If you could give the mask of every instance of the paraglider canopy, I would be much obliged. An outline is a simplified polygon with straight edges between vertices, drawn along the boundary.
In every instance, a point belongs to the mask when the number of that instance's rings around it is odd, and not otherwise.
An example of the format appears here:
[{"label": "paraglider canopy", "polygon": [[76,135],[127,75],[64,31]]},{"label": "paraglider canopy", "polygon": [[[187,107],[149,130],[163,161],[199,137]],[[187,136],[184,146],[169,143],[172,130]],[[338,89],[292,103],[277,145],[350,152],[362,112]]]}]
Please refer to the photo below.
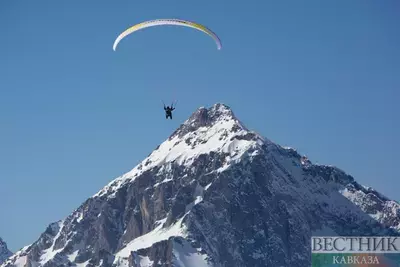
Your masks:
[{"label": "paraglider canopy", "polygon": [[193,28],[203,32],[213,38],[217,45],[218,51],[223,47],[219,38],[216,34],[206,27],[200,24],[193,22],[184,20],[176,19],[157,19],[155,20],[151,20],[140,23],[133,26],[129,28],[120,34],[116,39],[113,45],[113,50],[115,51],[120,41],[128,35],[136,31],[146,28],[156,26],[166,25],[170,25],[183,26]]}]

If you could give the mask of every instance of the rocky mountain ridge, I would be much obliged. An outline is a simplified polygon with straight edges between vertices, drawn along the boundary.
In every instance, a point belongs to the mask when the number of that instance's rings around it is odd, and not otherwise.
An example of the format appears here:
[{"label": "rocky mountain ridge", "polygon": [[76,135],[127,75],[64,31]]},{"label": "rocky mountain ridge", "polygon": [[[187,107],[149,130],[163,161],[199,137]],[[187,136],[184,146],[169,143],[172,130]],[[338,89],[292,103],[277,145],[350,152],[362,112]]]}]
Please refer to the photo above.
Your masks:
[{"label": "rocky mountain ridge", "polygon": [[400,227],[399,204],[388,199],[372,189],[361,186],[352,177],[336,167],[314,164],[304,156],[299,155],[294,149],[282,147],[246,128],[226,105],[217,104],[210,108],[200,108],[166,140],[135,168],[111,182],[63,220],[50,224],[37,241],[19,251],[1,266],[5,267],[16,266],[115,266],[284,266],[301,267],[310,265],[310,235],[398,235]]}]

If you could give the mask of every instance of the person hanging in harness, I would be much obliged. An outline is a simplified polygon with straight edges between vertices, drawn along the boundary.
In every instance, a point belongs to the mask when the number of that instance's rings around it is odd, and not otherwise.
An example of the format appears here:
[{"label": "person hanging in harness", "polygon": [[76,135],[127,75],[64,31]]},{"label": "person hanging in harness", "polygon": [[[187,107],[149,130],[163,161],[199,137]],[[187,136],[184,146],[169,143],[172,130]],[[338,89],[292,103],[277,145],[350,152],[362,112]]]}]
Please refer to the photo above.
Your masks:
[{"label": "person hanging in harness", "polygon": [[176,109],[174,108],[172,103],[171,107],[167,106],[167,108],[164,103],[164,108],[166,115],[166,119],[170,118],[172,121],[172,111]]}]

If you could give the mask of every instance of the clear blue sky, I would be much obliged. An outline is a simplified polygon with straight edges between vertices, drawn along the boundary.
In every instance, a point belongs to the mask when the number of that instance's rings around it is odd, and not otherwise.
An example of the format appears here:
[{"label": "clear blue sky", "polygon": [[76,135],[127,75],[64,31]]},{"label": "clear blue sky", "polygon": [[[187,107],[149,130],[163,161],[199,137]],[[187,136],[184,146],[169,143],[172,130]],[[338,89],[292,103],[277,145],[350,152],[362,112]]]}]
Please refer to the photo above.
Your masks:
[{"label": "clear blue sky", "polygon": [[[72,1],[42,1],[2,0],[0,4],[0,175],[1,179],[0,194],[1,211],[0,234],[14,251],[34,241],[49,223],[63,218],[114,178],[131,169],[160,143],[199,106],[209,106],[217,102],[227,103],[246,125],[279,144],[295,147],[314,162],[336,165],[354,176],[360,183],[371,186],[392,198],[399,200],[400,107],[398,103],[400,86],[400,1],[377,1],[265,1],[102,1],[98,0]],[[113,41],[122,30],[138,22],[156,18],[180,18],[198,21],[213,29],[221,38],[224,47],[220,52],[211,38],[192,29],[177,27],[157,27],[138,32],[122,41],[116,53],[112,49]],[[161,104],[161,100],[180,100],[173,121],[165,121]]]}]

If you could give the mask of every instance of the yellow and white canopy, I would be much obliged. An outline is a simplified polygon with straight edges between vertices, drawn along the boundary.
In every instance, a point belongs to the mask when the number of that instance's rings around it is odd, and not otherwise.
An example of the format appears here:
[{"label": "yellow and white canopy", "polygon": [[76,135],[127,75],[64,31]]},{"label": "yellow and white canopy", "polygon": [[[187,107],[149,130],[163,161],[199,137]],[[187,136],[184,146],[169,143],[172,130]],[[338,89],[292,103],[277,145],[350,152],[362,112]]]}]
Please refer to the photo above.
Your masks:
[{"label": "yellow and white canopy", "polygon": [[143,22],[135,25],[129,28],[120,34],[115,41],[113,46],[113,50],[115,51],[120,41],[128,35],[136,31],[146,28],[155,26],[166,25],[173,25],[189,27],[196,29],[205,33],[214,39],[217,45],[219,51],[222,47],[221,42],[218,36],[209,29],[202,25],[197,23],[183,20],[175,19],[155,19],[157,20],[152,20]]}]

